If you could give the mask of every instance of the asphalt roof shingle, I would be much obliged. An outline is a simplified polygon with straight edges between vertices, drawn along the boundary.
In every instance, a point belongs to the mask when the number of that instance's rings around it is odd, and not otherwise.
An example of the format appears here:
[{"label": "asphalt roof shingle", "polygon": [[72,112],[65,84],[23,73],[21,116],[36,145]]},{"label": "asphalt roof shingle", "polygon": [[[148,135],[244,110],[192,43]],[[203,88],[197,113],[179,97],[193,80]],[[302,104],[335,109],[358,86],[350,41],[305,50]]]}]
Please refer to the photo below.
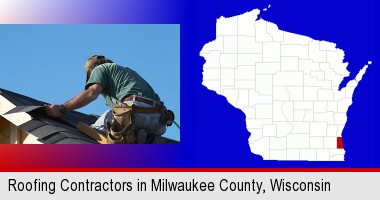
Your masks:
[{"label": "asphalt roof shingle", "polygon": [[[50,144],[86,144],[97,143],[95,140],[80,132],[76,127],[79,121],[89,125],[93,124],[96,120],[96,118],[90,115],[74,111],[66,114],[59,118],[51,118],[47,116],[43,109],[43,106],[48,103],[41,101],[19,94],[0,88],[0,95],[2,96],[16,106],[16,107],[4,114],[8,114],[20,112],[27,112],[33,119],[19,126],[20,129],[36,136],[41,143]],[[180,143],[177,141],[166,138],[165,137],[166,143]]]},{"label": "asphalt roof shingle", "polygon": [[95,118],[79,112],[71,112],[66,114],[62,117],[53,119],[48,117],[43,110],[43,107],[46,102],[41,101],[3,89],[0,89],[0,94],[13,104],[17,106],[16,107],[4,114],[9,114],[19,112],[25,112],[32,116],[33,119],[19,126],[20,129],[29,133],[33,135],[38,138],[41,143],[50,144],[82,144],[97,143],[93,139],[76,129],[76,124],[80,121],[88,125],[94,123],[96,119]]}]

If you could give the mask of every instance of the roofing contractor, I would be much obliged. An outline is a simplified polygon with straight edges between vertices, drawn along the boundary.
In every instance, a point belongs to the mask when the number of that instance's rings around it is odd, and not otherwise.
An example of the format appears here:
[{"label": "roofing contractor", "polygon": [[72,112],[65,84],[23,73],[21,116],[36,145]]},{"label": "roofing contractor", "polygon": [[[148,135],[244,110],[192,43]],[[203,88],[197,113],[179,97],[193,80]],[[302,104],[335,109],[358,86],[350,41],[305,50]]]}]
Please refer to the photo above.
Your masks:
[{"label": "roofing contractor", "polygon": [[101,55],[92,55],[85,63],[86,81],[85,90],[70,100],[61,105],[45,105],[45,111],[51,117],[59,117],[67,112],[83,107],[95,100],[101,94],[104,98],[107,105],[112,109],[105,112],[92,126],[100,132],[104,133],[108,132],[107,143],[163,143],[164,141],[161,135],[165,133],[166,127],[171,125],[174,119],[174,113],[166,109],[163,103],[150,85],[135,71],[127,67],[123,67],[117,64]]},{"label": "roofing contractor", "polygon": [[[132,191],[132,182],[128,181],[114,181],[112,178],[108,181],[91,181],[87,179],[84,181],[70,181],[67,179],[62,179],[59,184],[61,190],[64,191]],[[14,192],[21,191],[19,192],[27,191],[42,192],[46,191],[50,194],[55,194],[56,190],[56,182],[52,181],[46,182],[48,181],[43,181],[39,179],[35,179],[34,181],[18,181],[15,179],[8,179],[8,191],[16,191]]]}]

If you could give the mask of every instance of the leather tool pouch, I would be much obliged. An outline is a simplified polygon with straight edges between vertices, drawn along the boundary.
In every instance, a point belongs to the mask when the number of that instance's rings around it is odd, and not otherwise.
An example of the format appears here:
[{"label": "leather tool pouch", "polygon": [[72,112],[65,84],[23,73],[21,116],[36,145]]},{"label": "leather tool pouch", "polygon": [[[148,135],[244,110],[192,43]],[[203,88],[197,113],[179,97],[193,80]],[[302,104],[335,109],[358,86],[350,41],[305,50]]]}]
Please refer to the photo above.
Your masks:
[{"label": "leather tool pouch", "polygon": [[132,117],[132,107],[122,106],[118,106],[113,108],[112,113],[113,111],[113,118],[112,122],[108,126],[107,143],[110,144],[129,144],[136,143],[136,137],[133,130]]},{"label": "leather tool pouch", "polygon": [[161,110],[161,112],[160,123],[164,125],[171,126],[173,122],[175,117],[173,112],[170,110],[166,109],[166,108],[164,105]]}]

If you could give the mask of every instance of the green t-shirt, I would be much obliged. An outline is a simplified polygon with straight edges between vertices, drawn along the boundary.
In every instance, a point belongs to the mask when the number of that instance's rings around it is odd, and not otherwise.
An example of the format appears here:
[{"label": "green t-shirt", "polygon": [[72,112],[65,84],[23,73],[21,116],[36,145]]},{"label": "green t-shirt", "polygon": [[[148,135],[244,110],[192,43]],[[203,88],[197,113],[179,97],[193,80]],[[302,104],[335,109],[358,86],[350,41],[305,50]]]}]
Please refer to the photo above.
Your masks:
[{"label": "green t-shirt", "polygon": [[98,66],[93,69],[85,87],[86,89],[91,85],[95,83],[102,85],[102,90],[101,94],[105,99],[106,105],[112,108],[112,102],[111,97],[112,97],[120,101],[127,96],[131,95],[135,95],[151,99],[156,101],[160,101],[160,99],[151,86],[137,73],[131,69],[127,67],[123,67],[118,65],[114,63],[106,63]]}]

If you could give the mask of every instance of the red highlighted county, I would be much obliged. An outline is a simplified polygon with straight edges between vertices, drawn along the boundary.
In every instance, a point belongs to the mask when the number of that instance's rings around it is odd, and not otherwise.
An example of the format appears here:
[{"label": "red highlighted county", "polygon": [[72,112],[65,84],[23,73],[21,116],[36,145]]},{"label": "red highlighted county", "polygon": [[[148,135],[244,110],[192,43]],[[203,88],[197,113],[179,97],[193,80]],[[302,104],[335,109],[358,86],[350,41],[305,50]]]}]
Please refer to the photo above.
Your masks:
[{"label": "red highlighted county", "polygon": [[248,142],[252,153],[262,156],[264,160],[295,160],[318,161],[344,161],[345,150],[344,150],[341,136],[347,121],[347,112],[352,102],[354,91],[371,63],[371,61],[361,69],[355,78],[348,82],[346,87],[339,90],[339,86],[343,79],[351,73],[346,68],[348,63],[344,61],[345,51],[337,48],[335,43],[321,40],[317,40],[307,36],[280,30],[276,24],[266,21],[259,17],[260,12],[270,12],[270,9],[260,10],[256,9],[237,16],[227,18],[222,17],[217,20],[215,40],[205,44],[200,54],[206,61],[203,67],[203,85],[218,94],[224,96],[231,105],[243,111],[246,116],[246,128],[251,134]]},{"label": "red highlighted county", "polygon": [[342,138],[343,137],[337,137],[337,149],[344,149]]}]

